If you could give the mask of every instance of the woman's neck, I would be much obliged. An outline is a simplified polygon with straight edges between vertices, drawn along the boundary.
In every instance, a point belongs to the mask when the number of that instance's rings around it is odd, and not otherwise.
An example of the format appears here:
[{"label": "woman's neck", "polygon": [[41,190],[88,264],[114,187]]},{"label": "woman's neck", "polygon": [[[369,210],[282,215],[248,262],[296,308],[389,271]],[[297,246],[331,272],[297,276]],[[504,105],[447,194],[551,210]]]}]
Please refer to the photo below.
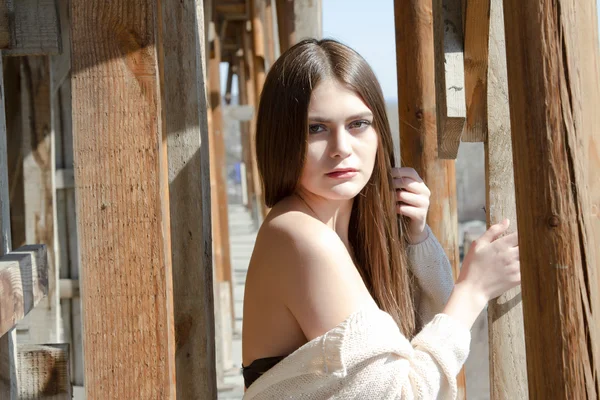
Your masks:
[{"label": "woman's neck", "polygon": [[353,203],[353,199],[347,200],[334,200],[326,199],[300,189],[294,194],[310,211],[313,216],[328,226],[336,232],[348,249],[350,249],[348,238],[348,230]]}]

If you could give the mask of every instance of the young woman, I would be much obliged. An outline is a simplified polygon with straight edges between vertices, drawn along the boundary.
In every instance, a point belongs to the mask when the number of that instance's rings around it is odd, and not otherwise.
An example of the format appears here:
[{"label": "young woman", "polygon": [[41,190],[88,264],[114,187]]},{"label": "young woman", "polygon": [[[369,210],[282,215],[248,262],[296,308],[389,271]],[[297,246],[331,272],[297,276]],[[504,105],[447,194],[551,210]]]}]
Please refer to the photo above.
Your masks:
[{"label": "young woman", "polygon": [[426,224],[430,190],[412,168],[395,168],[391,135],[381,88],[366,61],[350,48],[331,40],[305,40],[287,51],[271,68],[265,83],[258,112],[256,152],[267,205],[272,208],[259,231],[248,272],[245,290],[243,324],[243,366],[246,388],[245,399],[313,399],[452,398],[456,396],[456,377],[468,354],[471,326],[488,301],[520,283],[518,246],[516,233],[499,238],[508,226],[508,220],[492,227],[473,244],[464,261],[458,282],[454,286],[448,258]]}]

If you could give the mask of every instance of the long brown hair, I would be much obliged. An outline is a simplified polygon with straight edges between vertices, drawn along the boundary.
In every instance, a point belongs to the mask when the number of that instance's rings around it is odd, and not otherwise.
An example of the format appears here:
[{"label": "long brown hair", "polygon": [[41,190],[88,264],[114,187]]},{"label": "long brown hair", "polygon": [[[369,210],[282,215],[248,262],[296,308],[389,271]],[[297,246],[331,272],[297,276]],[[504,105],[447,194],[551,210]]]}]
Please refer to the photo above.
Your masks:
[{"label": "long brown hair", "polygon": [[392,315],[404,335],[412,337],[415,331],[415,317],[412,288],[412,276],[406,263],[406,240],[402,221],[397,217],[393,191],[393,180],[391,170],[395,164],[391,132],[385,108],[385,103],[381,88],[371,68],[360,55],[348,47],[333,40],[320,40],[308,39],[297,44],[284,53],[274,64],[267,75],[262,93],[257,116],[256,149],[258,166],[268,207],[293,194],[299,181],[305,158],[308,135],[308,109],[312,91],[322,80],[334,79],[348,87],[360,96],[374,116],[373,126],[379,137],[374,170],[369,181],[354,201],[350,219],[349,239],[355,258],[356,265],[369,291],[380,308]]}]

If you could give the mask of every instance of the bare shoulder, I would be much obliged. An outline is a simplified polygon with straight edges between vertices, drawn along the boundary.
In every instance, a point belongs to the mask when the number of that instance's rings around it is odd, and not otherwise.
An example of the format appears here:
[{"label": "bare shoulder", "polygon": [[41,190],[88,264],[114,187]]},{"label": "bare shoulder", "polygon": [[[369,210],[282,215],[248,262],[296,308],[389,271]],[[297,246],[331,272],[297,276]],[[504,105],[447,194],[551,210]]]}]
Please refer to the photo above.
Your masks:
[{"label": "bare shoulder", "polygon": [[265,222],[259,231],[251,264],[249,273],[277,282],[277,291],[273,293],[274,298],[282,302],[292,314],[308,340],[318,337],[333,328],[362,306],[373,301],[344,244],[336,233],[320,221],[301,211],[289,210],[276,210]]}]

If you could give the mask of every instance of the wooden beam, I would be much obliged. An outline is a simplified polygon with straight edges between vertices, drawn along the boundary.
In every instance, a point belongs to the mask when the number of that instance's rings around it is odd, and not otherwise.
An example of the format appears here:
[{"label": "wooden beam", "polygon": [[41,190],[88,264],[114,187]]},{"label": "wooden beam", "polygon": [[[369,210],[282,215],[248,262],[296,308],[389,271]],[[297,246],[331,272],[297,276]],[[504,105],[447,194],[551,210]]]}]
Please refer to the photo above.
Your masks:
[{"label": "wooden beam", "polygon": [[[7,149],[7,135],[5,113],[5,100],[3,66],[2,58],[0,53],[0,257],[9,253],[11,249],[10,205],[9,200]],[[14,400],[18,399],[17,351],[16,353],[16,330],[12,329],[7,333],[0,335],[0,398]]]},{"label": "wooden beam", "polygon": [[294,15],[295,35],[297,42],[307,38],[321,39],[323,34],[322,31],[322,0],[294,0]]},{"label": "wooden beam", "polygon": [[252,199],[253,213],[256,221],[260,224],[265,214],[263,214],[263,207],[264,203],[263,198],[261,181],[256,156],[256,129],[258,102],[257,87],[257,76],[255,72],[255,61],[252,34],[250,30],[244,28],[242,37],[243,41],[243,50],[246,66],[246,91],[249,105],[253,106],[255,111],[253,115],[253,119],[249,126],[249,152],[251,163],[252,183],[253,187],[251,191],[253,195]]},{"label": "wooden beam", "polygon": [[4,71],[4,86],[6,126],[6,133],[8,160],[10,215],[11,238],[12,246],[16,248],[25,245],[25,206],[23,182],[22,123],[21,79],[21,57],[3,57]]},{"label": "wooden beam", "polygon": [[[0,30],[0,49],[4,55],[16,56],[57,54],[62,51],[61,42],[61,34],[56,0],[0,0],[0,26],[4,26]],[[10,37],[8,42],[6,36]]]},{"label": "wooden beam", "polygon": [[487,98],[488,56],[490,16],[490,0],[466,0],[465,41],[464,61],[465,65],[465,82],[467,109],[466,129],[462,139],[466,142],[485,142],[487,135]]},{"label": "wooden beam", "polygon": [[[425,183],[433,178],[436,189],[432,189],[432,193],[442,193],[444,198],[431,201],[435,206],[433,215],[429,212],[429,219],[437,221],[432,224],[428,221],[434,233],[439,238],[447,253],[453,270],[453,276],[456,281],[460,274],[460,261],[458,253],[459,240],[458,235],[458,218],[455,168],[454,161],[449,161],[444,165],[444,159],[453,160],[457,158],[461,138],[465,124],[465,111],[464,87],[463,48],[463,31],[457,23],[461,18],[461,3],[455,0],[433,0],[431,4],[433,8],[433,36],[435,99],[436,115],[435,113],[436,126],[434,130],[423,129],[422,135],[432,135],[432,139],[426,139],[429,147],[424,149],[423,155],[426,160],[430,157],[440,163],[438,171],[446,171],[448,178],[447,184],[431,173],[435,174],[435,168],[429,173]],[[458,399],[466,399],[466,370],[464,366],[457,376]],[[435,154],[436,145],[428,141],[437,138],[437,154]],[[423,51],[428,51],[430,45],[428,41]],[[431,102],[431,99],[423,98],[424,104]],[[430,74],[428,65],[423,70]],[[444,202],[447,197],[449,208]],[[430,168],[424,164],[423,168]],[[430,75],[424,75],[429,79]],[[431,189],[431,183],[427,183]]]},{"label": "wooden beam", "polygon": [[[441,2],[433,2],[429,0],[413,0],[407,1],[395,0],[394,5],[395,10],[396,52],[397,56],[399,113],[400,127],[401,157],[405,166],[415,168],[434,194],[431,199],[427,222],[445,250],[454,271],[459,269],[457,207],[455,165],[453,160],[443,160],[438,157],[437,113],[436,104],[434,23],[441,23],[440,19],[433,20],[433,15],[441,15]],[[464,399],[466,395],[463,379],[459,377],[459,399]]]},{"label": "wooden beam", "polygon": [[274,11],[273,8],[273,4],[274,0],[265,0],[264,11],[264,17],[263,17],[265,28],[265,54],[266,68],[268,69],[272,66],[276,59],[275,50],[275,28],[273,16]]},{"label": "wooden beam", "polygon": [[214,399],[217,395],[215,361],[215,339],[212,255],[211,210],[208,139],[206,61],[203,0],[162,1],[161,67],[164,80],[164,124],[168,153],[171,253],[173,269],[173,305],[176,345],[175,362],[177,382],[177,397],[181,399]]},{"label": "wooden beam", "polygon": [[[242,152],[242,160],[244,164],[245,175],[241,179],[246,181],[247,199],[246,207],[252,211],[255,199],[253,177],[258,173],[254,169],[255,159],[254,162],[251,151],[252,147],[250,143],[252,128],[252,123],[255,119],[255,110],[253,110],[250,121],[241,121],[240,128]],[[249,66],[246,60],[250,58],[243,52],[237,57],[238,69],[237,67],[238,82],[239,103],[248,107],[252,107],[249,102],[252,97],[248,93],[249,89],[253,89],[253,85],[249,80]],[[246,32],[241,32],[242,36]]]},{"label": "wooden beam", "polygon": [[[266,77],[265,52],[265,47],[263,21],[261,17],[263,5],[260,0],[250,0],[251,6],[251,13],[252,17],[251,21],[252,45],[254,84],[255,105],[257,110],[260,103],[260,97]],[[259,210],[259,222],[262,222],[262,219],[265,218],[269,210],[265,203],[264,194],[260,180],[254,182],[255,186],[255,193],[257,197],[257,204],[260,205]],[[251,143],[252,146],[255,147],[255,141],[253,136]],[[254,147],[252,154],[255,159],[256,151]]]},{"label": "wooden beam", "polygon": [[0,259],[0,337],[12,329],[48,294],[48,269],[46,249],[46,245],[28,245],[4,255]]},{"label": "wooden beam", "polygon": [[276,0],[276,7],[280,52],[284,52],[296,43],[295,24],[294,4],[294,0]]},{"label": "wooden beam", "polygon": [[[513,165],[510,122],[509,97],[506,66],[506,49],[502,0],[491,0],[490,17],[490,32],[487,106],[488,126],[489,131],[485,145],[486,173],[486,207],[488,227],[506,218],[511,221],[510,232],[517,230],[517,219],[515,199]],[[528,398],[527,383],[526,354],[523,321],[523,311],[520,286],[489,302],[488,309],[490,384],[490,396],[491,400],[510,399],[524,399]]]},{"label": "wooden beam", "polygon": [[462,9],[460,0],[434,0],[434,6],[435,68],[438,149],[438,157],[442,159],[456,159],[465,123],[464,73],[463,58],[463,45],[464,41],[461,20]]},{"label": "wooden beam", "polygon": [[[161,17],[158,2],[150,0],[114,0],[108,8],[103,0],[72,0],[72,80],[75,183],[77,194],[77,215],[81,268],[82,301],[84,310],[95,310],[84,314],[86,396],[91,399],[118,398],[147,398],[176,399],[176,351],[173,304],[168,166],[161,83],[156,37],[160,37],[156,23]],[[115,34],[114,25],[105,21],[117,21],[124,29]],[[95,40],[89,40],[89,32],[95,32]]]},{"label": "wooden beam", "polygon": [[74,189],[74,169],[70,168],[55,169],[55,187],[57,190],[64,189]]},{"label": "wooden beam", "polygon": [[70,351],[69,344],[65,343],[60,344],[28,345],[18,345],[19,379],[21,386],[19,391],[21,399],[37,399],[72,400],[72,389],[69,360],[70,360]]},{"label": "wooden beam", "polygon": [[20,324],[19,328],[27,331],[27,335],[22,337],[19,343],[50,343],[62,341],[62,330],[60,314],[60,300],[58,290],[59,272],[57,262],[55,166],[55,134],[52,123],[49,58],[45,55],[35,57],[23,57],[21,65],[22,122],[23,132],[22,140],[24,192],[25,200],[25,226],[26,242],[46,244],[48,253],[48,295],[42,302],[41,306],[31,312]]},{"label": "wooden beam", "polygon": [[598,272],[600,268],[600,219],[592,215],[592,207],[600,198],[600,139],[598,135],[600,94],[597,12],[595,0],[545,0],[529,2],[505,0],[504,7],[510,112],[519,237],[524,321],[529,393],[531,399],[596,399],[600,394],[599,314],[600,306]]}]

